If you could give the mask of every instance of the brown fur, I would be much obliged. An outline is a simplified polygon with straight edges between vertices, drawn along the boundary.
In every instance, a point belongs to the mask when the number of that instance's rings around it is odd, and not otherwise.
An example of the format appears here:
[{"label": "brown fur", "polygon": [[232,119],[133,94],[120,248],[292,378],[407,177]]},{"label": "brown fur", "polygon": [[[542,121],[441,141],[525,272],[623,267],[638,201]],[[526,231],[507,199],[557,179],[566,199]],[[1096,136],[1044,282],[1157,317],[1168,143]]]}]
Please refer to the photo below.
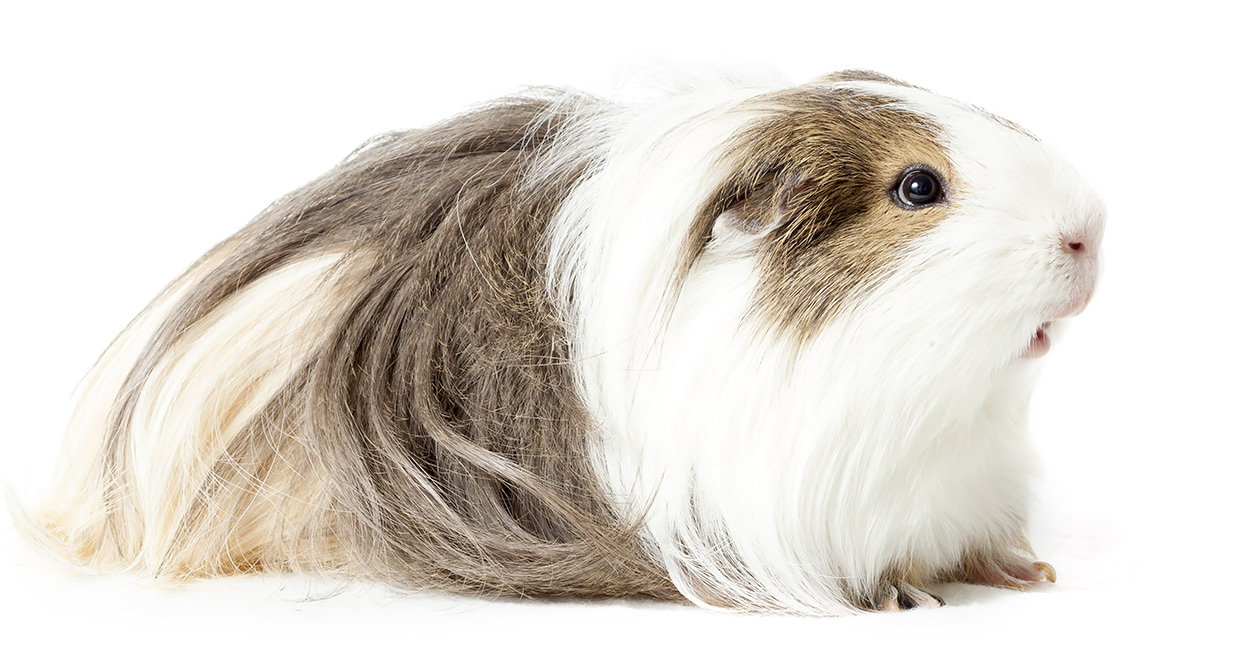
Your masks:
[{"label": "brown fur", "polygon": [[779,332],[787,332],[801,339],[835,318],[855,296],[871,288],[912,241],[945,219],[950,199],[914,211],[901,208],[889,197],[901,174],[910,165],[923,164],[939,173],[949,197],[958,193],[958,179],[939,141],[938,126],[916,114],[893,106],[891,99],[856,91],[812,85],[756,99],[768,116],[739,138],[731,150],[749,153],[734,165],[744,171],[730,179],[700,213],[690,236],[691,265],[702,243],[707,241],[717,217],[728,215],[738,230],[761,234],[759,257],[762,277],[757,296],[758,313]]}]

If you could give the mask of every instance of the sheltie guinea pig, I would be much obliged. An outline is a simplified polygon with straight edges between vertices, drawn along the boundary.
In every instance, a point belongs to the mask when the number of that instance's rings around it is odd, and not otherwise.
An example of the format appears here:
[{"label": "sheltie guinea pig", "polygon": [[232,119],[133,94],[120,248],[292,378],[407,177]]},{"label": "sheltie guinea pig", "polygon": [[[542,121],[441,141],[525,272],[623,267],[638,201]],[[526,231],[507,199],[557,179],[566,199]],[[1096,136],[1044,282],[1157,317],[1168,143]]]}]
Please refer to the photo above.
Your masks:
[{"label": "sheltie guinea pig", "polygon": [[1095,285],[1105,209],[1083,179],[1033,135],[1007,120],[875,73],[851,71],[792,88],[728,87],[689,90],[636,106],[566,91],[536,90],[493,102],[429,128],[385,134],[368,142],[325,175],[280,200],[176,278],[110,345],[80,389],[62,477],[48,505],[18,515],[36,539],[78,564],[98,569],[136,568],[165,580],[268,571],[331,574],[470,595],[682,598],[708,607],[821,614],[940,605],[930,587],[947,580],[1014,588],[1055,577],[1052,567],[1035,559],[1024,537],[1034,456],[1025,428],[1038,363],[1066,320],[1086,307]]}]

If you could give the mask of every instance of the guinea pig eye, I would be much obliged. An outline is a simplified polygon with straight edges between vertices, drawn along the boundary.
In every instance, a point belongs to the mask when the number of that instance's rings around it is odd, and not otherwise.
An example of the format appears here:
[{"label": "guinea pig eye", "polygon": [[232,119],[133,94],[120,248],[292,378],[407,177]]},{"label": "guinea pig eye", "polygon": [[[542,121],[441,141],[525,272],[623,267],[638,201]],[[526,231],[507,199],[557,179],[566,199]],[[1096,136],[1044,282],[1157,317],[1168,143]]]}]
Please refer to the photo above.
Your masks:
[{"label": "guinea pig eye", "polygon": [[926,169],[916,168],[904,173],[895,190],[895,196],[902,207],[914,209],[922,207],[935,202],[942,197],[943,192],[941,183],[934,173]]}]

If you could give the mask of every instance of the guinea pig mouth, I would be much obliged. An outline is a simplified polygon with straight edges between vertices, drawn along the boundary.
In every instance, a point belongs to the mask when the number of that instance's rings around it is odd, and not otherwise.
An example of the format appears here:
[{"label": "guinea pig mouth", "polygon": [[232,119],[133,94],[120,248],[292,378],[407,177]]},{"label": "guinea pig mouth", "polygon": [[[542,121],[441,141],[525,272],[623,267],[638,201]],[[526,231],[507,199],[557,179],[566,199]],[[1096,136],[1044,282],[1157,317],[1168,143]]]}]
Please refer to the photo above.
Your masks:
[{"label": "guinea pig mouth", "polygon": [[1039,358],[1045,355],[1051,346],[1051,343],[1048,331],[1052,323],[1047,321],[1037,328],[1033,336],[1028,345],[1022,353],[1022,358],[1030,359]]}]

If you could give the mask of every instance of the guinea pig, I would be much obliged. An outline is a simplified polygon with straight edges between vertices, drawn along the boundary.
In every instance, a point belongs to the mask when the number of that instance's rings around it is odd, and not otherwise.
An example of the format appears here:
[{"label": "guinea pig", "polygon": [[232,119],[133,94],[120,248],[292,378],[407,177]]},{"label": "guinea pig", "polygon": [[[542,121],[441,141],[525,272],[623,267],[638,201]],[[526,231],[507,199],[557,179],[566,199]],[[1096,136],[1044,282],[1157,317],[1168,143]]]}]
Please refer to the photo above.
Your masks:
[{"label": "guinea pig", "polygon": [[1017,588],[1056,578],[1025,540],[1035,455],[1027,433],[1028,408],[1041,357],[1095,290],[1105,210],[1097,196],[1068,164],[1021,127],[988,112],[875,73],[850,70],[795,87],[695,87],[643,103],[615,102],[571,91],[538,89],[492,102],[428,128],[384,134],[366,143],[326,174],[281,199],[171,282],[108,347],[78,391],[62,474],[48,504],[18,514],[30,534],[74,563],[100,570],[136,569],[163,581],[258,572],[312,572],[464,594],[533,597],[648,597],[737,610],[825,614],[941,605],[932,587],[949,581]]}]

